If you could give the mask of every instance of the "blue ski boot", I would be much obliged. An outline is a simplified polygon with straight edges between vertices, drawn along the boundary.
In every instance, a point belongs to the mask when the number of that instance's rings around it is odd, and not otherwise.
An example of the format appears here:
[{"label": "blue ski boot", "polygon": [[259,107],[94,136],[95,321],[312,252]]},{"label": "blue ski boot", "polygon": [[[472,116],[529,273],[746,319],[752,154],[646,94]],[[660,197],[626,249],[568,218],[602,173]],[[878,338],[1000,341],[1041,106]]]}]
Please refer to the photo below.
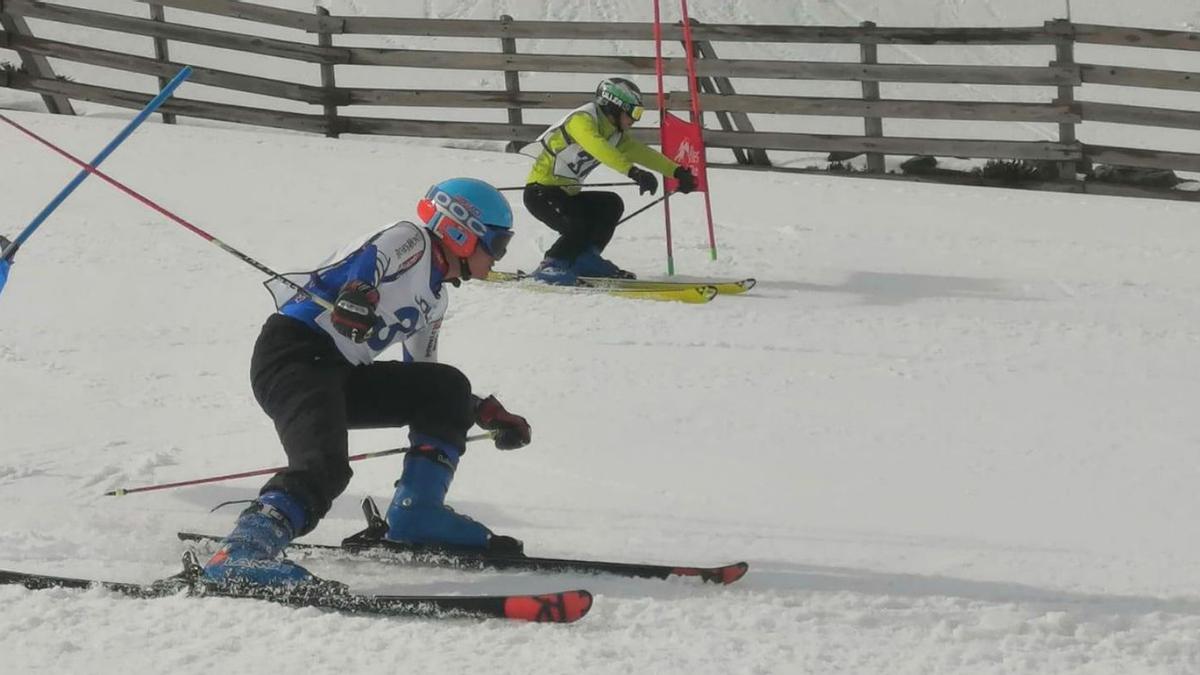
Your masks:
[{"label": "blue ski boot", "polygon": [[320,581],[304,568],[279,556],[285,547],[306,524],[305,510],[301,504],[285,492],[274,491],[263,494],[240,515],[233,531],[224,539],[220,548],[203,567],[202,580],[224,584],[245,584],[257,586],[289,586]]},{"label": "blue ski boot", "polygon": [[521,553],[521,542],[511,537],[494,535],[492,531],[477,521],[456,512],[444,504],[445,495],[450,485],[462,451],[439,440],[427,436],[412,435],[412,448],[405,457],[402,474],[396,485],[397,489],[386,515],[388,530],[385,536],[386,540],[424,547],[477,550],[513,554]]},{"label": "blue ski boot", "polygon": [[532,274],[533,278],[548,284],[570,286],[576,284],[576,273],[569,262],[563,259],[551,258],[544,258]]},{"label": "blue ski boot", "polygon": [[602,257],[598,249],[592,246],[579,255],[573,266],[573,270],[576,275],[582,277],[595,277],[621,279],[635,279],[636,275],[620,268],[614,263]]}]

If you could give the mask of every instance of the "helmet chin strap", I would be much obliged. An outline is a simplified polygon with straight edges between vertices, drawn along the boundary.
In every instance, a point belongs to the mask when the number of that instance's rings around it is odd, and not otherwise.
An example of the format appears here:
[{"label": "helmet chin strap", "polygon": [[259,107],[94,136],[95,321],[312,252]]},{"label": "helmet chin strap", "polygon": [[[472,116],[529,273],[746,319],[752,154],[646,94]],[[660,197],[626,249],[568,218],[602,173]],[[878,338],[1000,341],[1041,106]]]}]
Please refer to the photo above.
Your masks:
[{"label": "helmet chin strap", "polygon": [[[444,274],[449,271],[449,266],[447,258],[448,254],[440,237],[435,237],[434,240],[438,244],[434,249],[435,264]],[[457,258],[460,264],[460,277],[470,279],[470,271],[466,258]],[[461,282],[459,277],[446,279],[446,281],[457,288]]]}]

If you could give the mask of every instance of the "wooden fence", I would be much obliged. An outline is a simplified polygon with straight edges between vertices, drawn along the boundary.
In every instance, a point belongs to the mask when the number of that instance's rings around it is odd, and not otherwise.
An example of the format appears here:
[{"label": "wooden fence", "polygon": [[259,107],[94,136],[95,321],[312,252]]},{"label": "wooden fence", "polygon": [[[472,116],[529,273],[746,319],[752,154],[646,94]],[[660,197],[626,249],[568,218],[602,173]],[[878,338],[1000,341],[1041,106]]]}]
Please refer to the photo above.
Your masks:
[{"label": "wooden fence", "polygon": [[[1200,130],[1200,112],[1077,100],[1076,92],[1083,83],[1200,92],[1200,73],[1078,63],[1074,57],[1076,43],[1200,51],[1200,34],[1079,24],[1058,20],[1027,28],[914,28],[701,24],[693,26],[702,108],[716,115],[720,127],[706,132],[708,146],[732,150],[739,168],[774,170],[767,151],[824,152],[843,158],[866,154],[868,171],[868,177],[1013,186],[1010,181],[950,172],[916,176],[885,171],[884,156],[928,156],[1032,161],[1042,167],[1041,179],[1017,185],[1034,189],[1199,200],[1200,193],[1086,180],[1084,173],[1093,163],[1200,173],[1200,154],[1085,144],[1077,140],[1077,125],[1088,121],[1163,128]],[[22,68],[0,70],[0,86],[38,92],[52,112],[71,114],[71,99],[137,109],[152,95],[56,78],[47,57],[158,77],[163,82],[183,65],[169,60],[171,41],[288,59],[319,67],[321,85],[309,85],[196,66],[190,82],[312,105],[313,113],[172,98],[161,109],[166,120],[187,116],[337,136],[342,133],[507,141],[510,149],[536,138],[544,126],[524,123],[523,110],[574,108],[590,94],[584,92],[526,91],[520,87],[521,72],[653,75],[653,57],[521,53],[517,41],[535,39],[652,42],[651,24],[493,20],[453,20],[336,16],[319,9],[314,15],[231,0],[136,0],[147,7],[145,18],[26,0],[0,0],[0,47],[18,52]],[[1054,48],[1055,59],[1041,66],[982,66],[878,63],[878,45],[1028,45]],[[504,90],[383,89],[337,86],[335,74],[339,65],[504,72]],[[887,136],[882,125],[885,119],[1027,122],[1057,124],[1057,138],[1021,141]],[[1050,103],[882,99],[879,83],[1015,85],[1050,88],[1054,95]],[[847,63],[718,58],[716,46],[723,42],[837,44],[859,45],[860,60]],[[153,41],[154,58],[36,37],[25,18],[139,35]],[[369,35],[484,38],[498,41],[496,52],[334,46],[334,35]],[[737,94],[735,79],[860,81],[861,99]],[[749,116],[803,115],[862,118],[861,136],[755,131]],[[387,106],[508,111],[506,123],[370,117],[343,114],[346,106]],[[168,22],[164,8],[187,10],[264,23],[298,32],[293,41]],[[687,92],[665,92],[669,109],[688,110]],[[665,74],[686,77],[684,58],[665,59]],[[664,26],[663,40],[682,41],[680,26]],[[644,141],[657,142],[657,128],[638,128],[635,134]],[[797,119],[788,128],[803,128]]]}]

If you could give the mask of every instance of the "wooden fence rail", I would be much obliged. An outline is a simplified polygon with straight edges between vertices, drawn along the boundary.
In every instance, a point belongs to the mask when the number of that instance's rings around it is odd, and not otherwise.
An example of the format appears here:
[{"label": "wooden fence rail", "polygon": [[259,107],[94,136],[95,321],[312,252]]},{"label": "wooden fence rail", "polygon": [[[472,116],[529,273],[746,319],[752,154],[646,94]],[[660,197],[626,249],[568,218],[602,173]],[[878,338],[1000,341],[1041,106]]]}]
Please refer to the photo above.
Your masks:
[{"label": "wooden fence rail", "polygon": [[[1200,193],[1079,181],[1079,172],[1096,163],[1200,173],[1200,154],[1093,145],[1077,141],[1077,127],[1091,121],[1139,127],[1200,130],[1200,112],[1079,100],[1080,86],[1096,84],[1200,93],[1200,73],[1076,62],[1075,43],[1200,51],[1200,33],[1077,24],[1057,19],[1036,27],[992,28],[925,28],[915,27],[694,24],[701,107],[716,115],[721,127],[705,132],[709,147],[731,149],[742,168],[769,168],[768,150],[850,156],[866,153],[869,176],[898,179],[990,182],[961,176],[903,176],[887,173],[884,157],[920,155],[1045,162],[1057,167],[1057,179],[1026,186],[1039,189],[1199,200]],[[318,86],[193,65],[192,83],[292,102],[285,110],[174,98],[161,108],[165,119],[187,116],[330,135],[349,133],[501,141],[511,150],[534,139],[543,127],[524,123],[524,110],[568,110],[591,95],[581,91],[529,91],[520,86],[522,72],[652,75],[655,61],[649,56],[533,53],[520,50],[522,39],[643,43],[647,54],[654,34],[649,23],[521,21],[505,16],[492,21],[334,16],[323,10],[308,13],[231,0],[136,0],[147,6],[146,18],[30,0],[0,0],[0,47],[20,54],[22,69],[0,71],[0,86],[39,93],[53,112],[71,114],[70,99],[130,108],[142,108],[149,94],[59,79],[49,68],[50,57],[164,79],[173,75],[183,64],[171,61],[171,41],[309,64],[320,72]],[[503,75],[503,90],[342,87],[336,77],[339,66],[393,67],[494,72]],[[881,63],[877,45],[1012,45],[1044,50],[1044,66],[1004,66]],[[1058,139],[1004,140],[908,137],[886,134],[886,121],[903,119],[1058,125]],[[881,82],[1046,87],[1051,102],[918,100],[881,97]],[[714,45],[727,43],[856,44],[860,55],[855,63],[720,58]],[[154,58],[33,36],[26,18],[126,33],[152,40]],[[734,82],[749,79],[861,82],[860,98],[738,94]],[[749,116],[789,115],[862,118],[862,136],[755,131]],[[475,39],[468,49],[403,49],[337,45],[336,36],[351,34]],[[291,40],[179,23],[177,10],[212,14],[297,31]],[[492,121],[455,121],[364,116],[356,113],[369,106],[496,111]],[[668,109],[688,110],[687,92],[663,92]],[[665,58],[665,75],[687,77],[683,58]],[[664,40],[681,42],[681,26],[664,26]],[[657,140],[657,129],[639,127],[634,135],[651,143]],[[311,112],[298,112],[295,103],[311,106]],[[480,51],[479,39],[494,45]]]},{"label": "wooden fence rail", "polygon": [[1073,29],[1074,40],[1084,43],[1163,49],[1200,51],[1200,33],[1115,27],[1085,24],[1074,24]]},{"label": "wooden fence rail", "polygon": [[[654,27],[648,23],[516,21],[503,25],[495,21],[420,19],[373,17],[333,17],[322,19],[302,12],[254,5],[236,0],[135,0],[140,2],[255,21],[312,32],[439,37],[489,38],[651,41]],[[703,42],[771,42],[829,44],[852,44],[862,42],[917,45],[939,43],[1001,45],[1054,44],[1055,38],[1044,27],[1028,28],[878,28],[775,25],[701,24],[693,27],[693,39]],[[666,25],[662,29],[664,41],[679,42],[683,39],[681,27]]]}]

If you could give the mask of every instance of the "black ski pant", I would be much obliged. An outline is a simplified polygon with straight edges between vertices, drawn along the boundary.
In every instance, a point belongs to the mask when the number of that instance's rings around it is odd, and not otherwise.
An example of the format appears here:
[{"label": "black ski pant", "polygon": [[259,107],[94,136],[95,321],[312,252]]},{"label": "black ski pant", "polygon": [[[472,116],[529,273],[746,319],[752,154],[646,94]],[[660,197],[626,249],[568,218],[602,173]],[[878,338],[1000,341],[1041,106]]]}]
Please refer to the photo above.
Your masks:
[{"label": "black ski pant", "polygon": [[560,259],[572,262],[591,245],[602,251],[607,246],[624,211],[624,203],[617,193],[598,191],[585,191],[571,196],[563,188],[532,183],[526,185],[523,195],[524,204],[532,215],[558,233],[561,237],[546,251],[546,257]]},{"label": "black ski pant", "polygon": [[274,423],[288,459],[288,467],[271,478],[260,492],[282,490],[305,505],[308,518],[304,533],[312,530],[347,486],[352,475],[348,460],[348,430],[409,426],[410,431],[434,437],[460,449],[465,447],[466,434],[474,422],[469,379],[454,367],[439,363],[381,361],[366,365],[354,365],[345,360],[327,334],[291,317],[274,313],[265,323],[255,346],[251,362],[251,384],[256,399]]}]

